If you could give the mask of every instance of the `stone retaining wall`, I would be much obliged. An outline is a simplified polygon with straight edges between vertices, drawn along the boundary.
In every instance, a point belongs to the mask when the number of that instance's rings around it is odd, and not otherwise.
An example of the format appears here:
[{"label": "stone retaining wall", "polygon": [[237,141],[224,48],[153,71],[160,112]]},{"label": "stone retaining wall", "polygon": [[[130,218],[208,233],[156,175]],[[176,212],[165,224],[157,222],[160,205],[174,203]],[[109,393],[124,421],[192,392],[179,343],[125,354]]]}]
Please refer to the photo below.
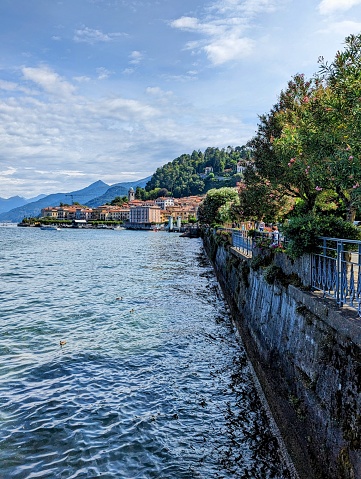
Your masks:
[{"label": "stone retaining wall", "polygon": [[[356,312],[348,308],[338,309],[333,301],[322,299],[318,294],[306,290],[310,264],[309,258],[303,258],[296,263],[291,261],[283,253],[277,253],[275,258],[261,259],[255,255],[251,260],[220,241],[214,235],[204,236],[204,246],[214,265],[215,270],[250,358],[259,378],[273,414],[300,477],[306,479],[361,479],[361,321]],[[297,275],[301,266],[304,274]]]}]

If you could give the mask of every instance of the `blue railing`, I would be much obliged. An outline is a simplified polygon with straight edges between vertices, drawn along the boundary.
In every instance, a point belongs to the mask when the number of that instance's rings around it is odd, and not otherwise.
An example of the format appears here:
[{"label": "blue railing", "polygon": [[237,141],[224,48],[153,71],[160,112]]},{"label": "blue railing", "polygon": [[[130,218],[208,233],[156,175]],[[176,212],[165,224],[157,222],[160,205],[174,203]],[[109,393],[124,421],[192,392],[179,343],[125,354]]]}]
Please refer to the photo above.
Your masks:
[{"label": "blue railing", "polygon": [[354,240],[347,240],[343,239],[322,237],[321,240],[320,252],[312,255],[311,280],[311,285],[314,290],[318,290],[322,292],[324,297],[330,297],[336,300],[337,304],[341,306],[347,305],[357,310],[360,317],[361,315],[361,242]]},{"label": "blue railing", "polygon": [[248,256],[252,255],[253,243],[253,239],[249,237],[248,238],[247,231],[237,230],[232,229],[232,246],[244,254],[248,255]]},{"label": "blue railing", "polygon": [[[311,255],[311,270],[310,285],[313,290],[322,292],[324,297],[333,298],[340,307],[346,305],[356,310],[361,318],[361,241],[326,237],[320,237],[319,253],[315,253]],[[248,237],[248,231],[231,228],[217,228],[228,231],[232,234],[232,245],[235,249],[249,257],[252,256],[254,249],[254,242],[253,238]],[[257,232],[256,237],[272,238],[272,233],[268,232]],[[286,244],[286,238],[280,237],[282,244]]]}]

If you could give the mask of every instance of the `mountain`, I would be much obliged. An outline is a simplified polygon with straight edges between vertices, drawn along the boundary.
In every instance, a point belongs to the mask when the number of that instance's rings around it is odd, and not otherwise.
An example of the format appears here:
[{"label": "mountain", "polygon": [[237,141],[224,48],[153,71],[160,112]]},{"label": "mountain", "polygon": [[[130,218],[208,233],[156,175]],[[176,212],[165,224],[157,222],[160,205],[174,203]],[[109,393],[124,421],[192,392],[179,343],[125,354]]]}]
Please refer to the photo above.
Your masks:
[{"label": "mountain", "polygon": [[120,196],[127,196],[128,192],[131,187],[135,190],[138,186],[144,188],[149,181],[151,180],[152,176],[136,181],[132,182],[128,182],[115,184],[110,187],[103,195],[93,199],[87,202],[86,205],[90,207],[96,207],[112,201],[115,197]]},{"label": "mountain", "polygon": [[0,197],[0,213],[8,212],[9,211],[13,209],[38,200],[46,196],[47,195],[40,195],[36,197],[28,199],[18,196],[14,196],[7,199],[3,198]]},{"label": "mountain", "polygon": [[0,214],[0,222],[12,221],[13,222],[21,222],[24,217],[38,217],[41,213],[41,209],[50,206],[59,206],[60,202],[71,204],[72,202],[76,202],[83,204],[95,198],[104,194],[111,186],[99,180],[85,188],[67,193],[58,193],[45,196],[36,201],[22,205],[11,210]]}]

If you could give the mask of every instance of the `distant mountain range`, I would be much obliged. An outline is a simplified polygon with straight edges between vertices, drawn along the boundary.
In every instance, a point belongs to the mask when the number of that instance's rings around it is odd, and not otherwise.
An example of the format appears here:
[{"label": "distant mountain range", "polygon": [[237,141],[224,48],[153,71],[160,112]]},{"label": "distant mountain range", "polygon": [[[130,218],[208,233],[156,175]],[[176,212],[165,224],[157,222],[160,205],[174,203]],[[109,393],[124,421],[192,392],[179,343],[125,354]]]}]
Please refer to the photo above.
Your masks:
[{"label": "distant mountain range", "polygon": [[116,184],[109,187],[104,194],[87,202],[86,205],[92,208],[112,201],[115,197],[120,196],[120,197],[128,195],[128,192],[131,187],[135,190],[138,186],[144,188],[145,186],[151,178],[151,176],[136,182],[128,182]]},{"label": "distant mountain range", "polygon": [[0,213],[6,212],[10,210],[38,200],[46,196],[45,193],[44,195],[40,195],[36,197],[28,199],[18,196],[14,196],[7,199],[3,198],[0,197]]},{"label": "distant mountain range", "polygon": [[[6,205],[2,201],[8,201],[13,199],[14,203],[10,202],[9,205],[14,205],[19,200],[20,205],[6,211],[1,212],[0,217],[0,222],[21,222],[24,217],[38,217],[41,213],[41,209],[50,206],[59,206],[60,202],[70,204],[75,202],[92,207],[99,206],[114,199],[117,196],[122,196],[127,195],[130,187],[136,189],[138,186],[143,188],[152,177],[148,177],[137,181],[120,183],[111,186],[100,180],[92,184],[85,188],[67,193],[59,193],[48,195],[41,195],[37,198],[26,200],[21,197],[15,197],[0,201],[0,205]],[[21,204],[21,200],[27,201]],[[20,198],[20,200],[15,199]]]}]

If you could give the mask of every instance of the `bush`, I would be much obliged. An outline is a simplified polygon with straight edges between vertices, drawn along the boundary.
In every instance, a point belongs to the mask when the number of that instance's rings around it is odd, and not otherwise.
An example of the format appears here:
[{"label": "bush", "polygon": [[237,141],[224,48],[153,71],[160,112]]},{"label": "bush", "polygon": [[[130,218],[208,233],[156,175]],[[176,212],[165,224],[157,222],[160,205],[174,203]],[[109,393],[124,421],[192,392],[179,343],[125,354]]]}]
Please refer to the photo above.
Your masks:
[{"label": "bush", "polygon": [[286,239],[286,253],[292,258],[296,258],[301,256],[306,253],[312,253],[317,252],[320,236],[344,239],[351,239],[356,240],[361,239],[361,233],[359,229],[349,222],[337,217],[331,216],[321,217],[310,214],[302,217],[292,218],[287,225],[284,225],[283,232]]},{"label": "bush", "polygon": [[266,268],[263,274],[265,279],[268,284],[273,284],[277,278],[283,275],[282,269],[279,267],[273,264],[272,264]]},{"label": "bush", "polygon": [[255,238],[257,234],[257,230],[255,229],[250,229],[249,231],[248,229],[247,235],[248,237],[253,239]]},{"label": "bush", "polygon": [[215,240],[218,245],[222,244],[223,245],[232,245],[232,234],[230,231],[222,230],[217,230],[216,232],[216,236]]}]

